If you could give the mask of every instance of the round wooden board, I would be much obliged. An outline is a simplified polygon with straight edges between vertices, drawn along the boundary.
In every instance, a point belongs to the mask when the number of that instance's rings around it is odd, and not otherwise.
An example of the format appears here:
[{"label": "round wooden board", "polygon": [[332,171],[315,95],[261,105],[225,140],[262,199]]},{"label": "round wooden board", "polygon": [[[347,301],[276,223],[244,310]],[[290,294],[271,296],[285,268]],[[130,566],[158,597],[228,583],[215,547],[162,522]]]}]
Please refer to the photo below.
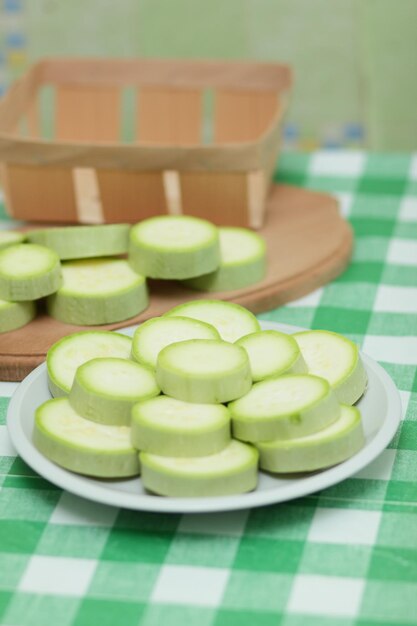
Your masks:
[{"label": "round wooden board", "polygon": [[[266,223],[260,232],[266,240],[268,251],[268,270],[266,278],[260,283],[238,291],[208,294],[192,291],[174,282],[150,281],[150,307],[138,316],[122,322],[98,327],[102,329],[117,329],[132,325],[163,313],[181,302],[199,298],[211,298],[228,300],[241,304],[256,313],[266,311],[302,296],[333,279],[344,270],[350,259],[353,240],[351,228],[339,214],[337,201],[329,195],[286,185],[275,185],[268,198]],[[90,329],[95,327],[81,327],[63,324],[41,312],[35,320],[21,329],[0,335],[0,381],[20,381],[33,369],[44,360],[48,348],[61,337],[81,329]]]}]

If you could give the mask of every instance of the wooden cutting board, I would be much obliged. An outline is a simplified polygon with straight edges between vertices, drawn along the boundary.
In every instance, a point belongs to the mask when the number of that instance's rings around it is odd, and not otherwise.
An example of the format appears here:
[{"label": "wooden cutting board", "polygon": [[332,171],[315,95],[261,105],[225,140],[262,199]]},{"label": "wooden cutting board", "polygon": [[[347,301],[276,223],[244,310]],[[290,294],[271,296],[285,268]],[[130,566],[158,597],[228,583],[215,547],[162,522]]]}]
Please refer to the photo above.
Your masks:
[{"label": "wooden cutting board", "polygon": [[[176,305],[185,301],[200,298],[217,298],[236,302],[256,313],[266,311],[302,296],[335,278],[344,270],[350,259],[353,240],[351,228],[339,215],[337,201],[329,195],[286,185],[277,185],[272,188],[268,201],[266,224],[260,232],[266,240],[268,251],[268,270],[266,278],[260,283],[238,291],[208,294],[192,291],[174,282],[160,281],[149,281],[150,291],[150,307],[138,316],[122,322],[98,327],[102,329],[116,329],[132,325],[161,314]],[[48,348],[61,337],[81,329],[94,328],[68,325],[54,320],[42,312],[35,320],[21,329],[0,335],[0,381],[20,381],[33,369],[44,360]]]}]

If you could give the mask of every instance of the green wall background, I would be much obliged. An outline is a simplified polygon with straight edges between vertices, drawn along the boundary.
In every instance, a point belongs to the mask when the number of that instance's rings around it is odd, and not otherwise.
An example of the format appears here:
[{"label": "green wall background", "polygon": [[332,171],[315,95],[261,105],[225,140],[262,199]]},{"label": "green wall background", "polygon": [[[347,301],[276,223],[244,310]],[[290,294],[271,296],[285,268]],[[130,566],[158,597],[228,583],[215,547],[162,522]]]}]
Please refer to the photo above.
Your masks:
[{"label": "green wall background", "polygon": [[[410,150],[417,148],[417,0],[0,0],[3,4],[0,14],[0,80],[8,81],[22,71],[31,62],[43,56],[63,55],[138,56],[278,60],[291,63],[295,73],[295,87],[285,129],[286,146],[312,150],[318,146],[364,146],[378,150]],[[14,41],[10,34],[21,33]]]}]

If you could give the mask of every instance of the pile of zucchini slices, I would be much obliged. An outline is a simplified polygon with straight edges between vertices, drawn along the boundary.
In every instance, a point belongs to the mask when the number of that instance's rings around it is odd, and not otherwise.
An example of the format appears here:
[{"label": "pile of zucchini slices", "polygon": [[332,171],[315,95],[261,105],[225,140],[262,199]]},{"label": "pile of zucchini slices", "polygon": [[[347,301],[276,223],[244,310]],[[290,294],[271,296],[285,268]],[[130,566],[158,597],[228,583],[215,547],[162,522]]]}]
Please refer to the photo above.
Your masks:
[{"label": "pile of zucchini slices", "polygon": [[[34,445],[49,459],[68,470],[100,478],[124,478],[141,475],[143,485],[151,493],[173,497],[225,496],[248,492],[257,488],[259,469],[281,475],[319,470],[344,461],[359,451],[365,443],[360,412],[354,405],[365,391],[367,376],[356,345],[340,335],[324,331],[306,331],[289,335],[273,330],[261,330],[258,320],[246,308],[219,300],[196,300],[177,306],[161,317],[150,319],[136,329],[132,339],[116,332],[95,330],[79,332],[65,337],[52,346],[47,355],[47,368],[49,388],[53,397],[35,411]],[[183,274],[189,263],[173,252],[169,263],[163,260],[155,246],[149,246],[149,254],[133,256],[135,268],[146,273]],[[134,227],[134,244],[148,240],[148,230]],[[165,255],[170,235],[168,228],[162,238]],[[197,234],[191,221],[189,236]],[[196,265],[203,263],[194,249]]]},{"label": "pile of zucchini slices", "polygon": [[0,332],[8,332],[28,324],[37,314],[36,302],[46,297],[46,308],[50,316],[64,323],[76,325],[100,325],[128,320],[145,310],[149,303],[147,278],[180,281],[190,289],[209,292],[235,290],[249,286],[263,279],[266,271],[266,249],[264,240],[257,234],[245,228],[224,227],[218,228],[206,220],[187,216],[160,216],[144,220],[132,227],[127,224],[112,224],[89,226],[71,226],[33,230],[23,234],[12,231],[0,231]]}]

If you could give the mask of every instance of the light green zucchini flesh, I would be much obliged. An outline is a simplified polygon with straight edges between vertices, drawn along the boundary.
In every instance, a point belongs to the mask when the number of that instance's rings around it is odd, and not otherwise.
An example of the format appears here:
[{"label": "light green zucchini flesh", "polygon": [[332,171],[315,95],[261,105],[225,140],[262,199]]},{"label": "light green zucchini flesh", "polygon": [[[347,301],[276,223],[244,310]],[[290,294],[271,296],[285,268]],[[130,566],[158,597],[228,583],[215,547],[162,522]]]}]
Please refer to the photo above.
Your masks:
[{"label": "light green zucchini flesh", "polygon": [[67,226],[35,230],[28,232],[28,240],[33,243],[40,244],[52,249],[56,252],[61,260],[66,260],[120,255],[128,253],[128,239],[130,226],[126,224],[103,224],[105,225]]},{"label": "light green zucchini flesh", "polygon": [[35,300],[57,291],[62,282],[61,267],[59,259],[55,252],[45,247],[34,244],[16,244],[0,250],[0,298],[9,301],[24,301]]},{"label": "light green zucchini flesh", "polygon": [[63,467],[74,472],[91,476],[105,478],[117,478],[134,476],[140,474],[140,468],[137,452],[132,446],[130,440],[130,428],[126,426],[112,426],[94,423],[78,415],[71,406],[67,398],[58,398],[47,401],[36,410],[33,436],[35,445],[40,452],[50,460]]},{"label": "light green zucchini flesh", "polygon": [[0,300],[0,333],[11,331],[22,327],[32,321],[36,315],[36,306],[33,301],[11,302]]},{"label": "light green zucchini flesh", "polygon": [[161,392],[156,383],[154,372],[149,368],[129,360],[115,357],[93,358],[79,367],[76,371],[73,385],[69,394],[69,401],[74,410],[83,417],[92,421],[103,424],[120,426],[125,425],[130,426],[132,407],[139,401],[156,396]]},{"label": "light green zucchini flesh", "polygon": [[108,331],[97,331],[93,330],[74,333],[64,337],[51,346],[47,353],[46,359],[49,389],[54,397],[68,395],[72,386],[77,368],[91,359],[102,357],[118,357],[124,359],[129,359],[131,350],[131,339],[119,333]]},{"label": "light green zucchini flesh", "polygon": [[250,333],[260,331],[260,324],[254,315],[249,311],[240,305],[220,300],[205,300],[201,299],[187,302],[177,306],[167,312],[165,316],[179,316],[193,318],[210,324],[216,328],[224,341],[233,342]]},{"label": "light green zucchini flesh", "polygon": [[268,379],[255,384],[246,395],[228,405],[232,419],[232,429],[234,437],[243,441],[256,442],[279,438],[289,439],[304,436],[318,431],[336,421],[340,414],[340,407],[335,396],[326,380],[315,376],[302,374],[300,375],[286,375]]},{"label": "light green zucchini flesh", "polygon": [[237,290],[254,284],[262,280],[266,273],[266,247],[264,239],[258,234],[248,229],[235,227],[219,227],[219,231],[221,260],[219,268],[211,273],[184,281],[185,285],[196,290],[214,292]]},{"label": "light green zucchini flesh", "polygon": [[172,344],[164,348],[158,355],[156,373],[157,382],[163,393],[186,402],[206,403],[213,404],[226,402],[242,396],[249,391],[252,383],[249,361],[246,352],[238,346],[222,341],[195,339]]},{"label": "light green zucchini flesh", "polygon": [[356,454],[364,445],[365,441],[360,412],[356,407],[342,405],[340,417],[329,426],[314,434],[289,440],[275,440],[267,442],[260,442],[256,444],[260,454],[260,468],[271,472],[284,473],[307,472],[326,468],[342,462]]},{"label": "light green zucchini flesh", "polygon": [[206,456],[222,451],[230,442],[230,413],[223,404],[198,404],[185,402],[166,396],[161,396],[137,403],[132,410],[131,434],[133,446],[145,452],[162,456],[175,457],[195,457]]},{"label": "light green zucchini flesh", "polygon": [[0,250],[9,246],[22,243],[26,240],[26,235],[22,233],[16,231],[10,230],[0,230]]},{"label": "light green zucchini flesh", "polygon": [[252,446],[232,440],[230,444],[220,452],[203,457],[185,458],[167,457],[141,452],[139,456],[142,468],[142,482],[146,489],[152,492],[163,496],[178,497],[203,497],[224,496],[249,492],[256,488],[258,476],[257,470],[258,456],[257,450]]},{"label": "light green zucchini flesh", "polygon": [[47,306],[49,314],[56,319],[69,324],[82,325],[96,325],[116,322],[128,319],[142,312],[148,305],[148,296],[145,278],[135,273],[126,260],[111,258],[80,260],[62,262],[63,283],[61,288],[47,299]]},{"label": "light green zucchini flesh", "polygon": [[213,271],[220,265],[220,249],[218,231],[216,227],[208,221],[189,216],[157,216],[143,221],[133,226],[130,232],[129,255],[129,260],[134,270],[145,276],[158,279],[184,279],[202,275]]},{"label": "light green zucchini flesh", "polygon": [[219,340],[220,336],[217,330],[212,326],[206,323],[186,317],[156,317],[145,322],[138,327],[135,332],[132,341],[132,358],[139,362],[156,369],[157,358],[160,351],[165,347],[176,342],[192,339],[210,339]]},{"label": "light green zucchini flesh", "polygon": [[299,374],[307,372],[307,367],[296,342],[292,336],[273,330],[266,330],[247,335],[238,340],[235,344],[244,348],[248,355],[250,363],[253,381],[258,382],[272,376],[276,376],[288,373]]},{"label": "light green zucchini flesh", "polygon": [[342,404],[352,405],[362,396],[366,389],[367,383],[367,374],[356,345],[344,336],[328,331],[315,330],[296,333],[292,336],[297,342],[308,368],[309,373],[322,377],[328,380],[338,400]]}]

